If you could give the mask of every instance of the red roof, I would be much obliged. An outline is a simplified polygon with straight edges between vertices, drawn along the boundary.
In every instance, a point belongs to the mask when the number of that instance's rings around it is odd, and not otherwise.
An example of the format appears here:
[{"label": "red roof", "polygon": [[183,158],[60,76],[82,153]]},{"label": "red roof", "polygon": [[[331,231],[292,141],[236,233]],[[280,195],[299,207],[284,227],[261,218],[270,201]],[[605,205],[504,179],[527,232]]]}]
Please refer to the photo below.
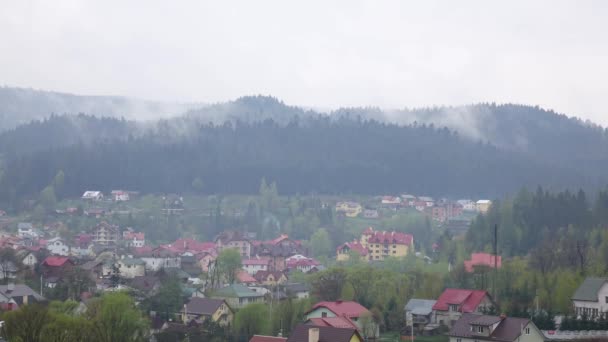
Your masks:
[{"label": "red roof", "polygon": [[197,252],[201,252],[206,251],[212,249],[216,247],[215,243],[211,242],[201,242],[191,239],[179,239],[174,242],[168,245],[163,246],[174,251],[181,252],[190,251]]},{"label": "red roof", "polygon": [[257,283],[256,279],[252,276],[246,272],[241,270],[237,272],[237,280],[241,283]]},{"label": "red roof", "polygon": [[142,232],[128,232],[124,234],[124,239],[129,240],[134,240],[132,239],[139,240],[145,240],[145,234]]},{"label": "red roof", "polygon": [[287,261],[287,267],[290,268],[307,267],[311,267],[320,265],[320,263],[316,260],[311,258],[307,258],[305,259],[292,259]]},{"label": "red roof", "polygon": [[345,248],[347,248],[358,253],[358,254],[362,256],[366,256],[368,254],[368,250],[362,245],[358,241],[354,241],[352,242],[348,242],[338,246],[337,250],[342,250]]},{"label": "red roof", "polygon": [[487,291],[479,290],[457,289],[447,288],[440,296],[433,307],[433,310],[446,311],[449,309],[449,305],[452,304],[459,305],[459,312],[467,313],[474,312],[484,298],[488,295]]},{"label": "red roof", "polygon": [[324,301],[316,304],[307,313],[311,312],[317,309],[322,307],[326,308],[331,311],[337,316],[341,316],[351,318],[355,318],[359,317],[364,313],[368,312],[370,311],[358,303],[353,301],[338,301],[332,302]]},{"label": "red roof", "polygon": [[309,321],[312,325],[317,326],[328,326],[338,328],[350,328],[359,329],[357,325],[348,317],[339,317],[310,318]]},{"label": "red roof", "polygon": [[280,337],[266,336],[259,335],[255,335],[248,341],[251,342],[283,342],[287,341],[287,338]]},{"label": "red roof", "polygon": [[54,256],[48,256],[43,262],[43,264],[48,265],[46,266],[58,267],[62,266],[67,262],[73,263],[72,262],[68,257]]},{"label": "red roof", "polygon": [[153,251],[153,247],[151,246],[145,246],[141,247],[137,247],[133,248],[135,254],[137,255],[141,255],[150,253]]},{"label": "red roof", "polygon": [[254,265],[269,265],[271,261],[271,259],[267,257],[262,257],[260,258],[254,258],[246,259],[242,260],[242,264],[243,266]]},{"label": "red roof", "polygon": [[400,232],[395,232],[377,231],[368,239],[368,243],[395,244],[403,244],[411,246],[413,241],[413,235]]},{"label": "red roof", "polygon": [[502,259],[501,255],[496,258],[493,254],[483,253],[473,253],[471,256],[471,260],[465,260],[464,263],[466,271],[470,273],[474,271],[474,266],[486,266],[494,268],[496,262],[497,267],[500,268],[502,264]]}]

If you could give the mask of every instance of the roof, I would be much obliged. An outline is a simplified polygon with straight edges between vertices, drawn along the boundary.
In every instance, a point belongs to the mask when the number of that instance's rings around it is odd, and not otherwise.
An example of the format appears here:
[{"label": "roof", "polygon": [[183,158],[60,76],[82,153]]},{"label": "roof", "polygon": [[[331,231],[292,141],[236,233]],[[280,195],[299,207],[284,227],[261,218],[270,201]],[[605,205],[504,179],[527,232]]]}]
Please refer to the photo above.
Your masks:
[{"label": "roof", "polygon": [[59,267],[62,266],[68,262],[71,263],[73,262],[67,257],[55,256],[48,256],[43,262],[44,265],[55,267]]},{"label": "roof", "polygon": [[306,323],[310,325],[319,326],[328,326],[338,328],[351,328],[358,329],[357,325],[350,319],[346,317],[321,317],[319,318],[313,318],[309,319]]},{"label": "roof", "polygon": [[[455,337],[473,338],[480,340],[507,341],[515,341],[520,335],[523,327],[527,326],[531,320],[524,318],[507,317],[503,318],[497,316],[477,315],[478,314],[464,313],[461,317],[453,326],[448,335]],[[489,337],[477,335],[471,330],[471,325],[482,325],[487,326],[499,322],[500,322],[496,328],[492,332]],[[475,324],[483,321],[484,324]],[[492,321],[493,323],[485,324]]]},{"label": "roof", "polygon": [[583,282],[577,289],[572,297],[572,300],[589,301],[598,302],[598,293],[600,289],[608,280],[608,278],[587,277]]},{"label": "roof", "polygon": [[267,257],[264,257],[260,258],[254,258],[246,259],[242,260],[242,264],[243,266],[247,266],[252,265],[250,266],[259,265],[269,265],[271,260],[271,259]]},{"label": "roof", "polygon": [[293,293],[293,294],[305,292],[309,292],[309,285],[308,285],[304,283],[289,283],[284,285],[285,289],[287,293]]},{"label": "roof", "polygon": [[185,308],[182,308],[180,312],[182,313],[186,310],[188,314],[205,315],[209,316],[214,314],[218,310],[222,304],[226,302],[222,299],[215,299],[205,298],[193,297],[185,304]]},{"label": "roof", "polygon": [[314,328],[319,329],[319,342],[349,342],[354,335],[358,336],[360,340],[363,340],[355,328],[341,328],[318,326],[313,326],[304,324],[300,324],[295,327],[286,342],[309,342],[309,330]]},{"label": "roof", "polygon": [[368,250],[361,243],[357,241],[352,241],[354,242],[348,242],[344,243],[337,248],[338,251],[342,250],[347,249],[351,250],[357,253],[361,256],[365,256],[368,254]]},{"label": "roof", "polygon": [[224,297],[231,298],[252,297],[263,297],[264,295],[260,293],[254,291],[243,285],[239,284],[233,284],[216,290],[212,293],[212,297]]},{"label": "roof", "polygon": [[241,283],[257,283],[257,281],[255,278],[245,271],[241,271],[238,271],[236,276],[237,280]]},{"label": "roof", "polygon": [[160,280],[157,276],[151,275],[144,276],[136,276],[129,281],[130,287],[143,291],[149,291],[153,290],[156,285],[160,285]]},{"label": "roof", "polygon": [[491,200],[479,200],[475,203],[480,204],[491,204]]},{"label": "roof", "polygon": [[323,301],[315,304],[307,313],[309,313],[317,309],[322,307],[326,308],[331,311],[338,316],[342,316],[350,318],[354,318],[359,317],[364,313],[369,312],[369,310],[364,307],[360,304],[356,302],[352,301],[337,301],[333,302]]},{"label": "roof", "polygon": [[446,311],[448,310],[450,304],[455,304],[459,305],[459,311],[464,313],[473,312],[481,302],[484,297],[488,295],[487,291],[479,290],[458,289],[448,288],[442,293],[433,307],[433,310]]},{"label": "roof", "polygon": [[129,240],[145,240],[145,234],[142,232],[128,232],[123,235],[123,237],[124,239]]},{"label": "roof", "polygon": [[28,286],[24,284],[14,284],[11,291],[8,290],[9,285],[0,285],[0,293],[9,298],[18,297],[33,296],[36,300],[41,301],[46,299],[33,290]]},{"label": "roof", "polygon": [[267,271],[261,270],[257,272],[254,276],[257,281],[262,282],[268,279],[269,276],[272,275],[275,281],[279,280],[285,274],[280,271]]},{"label": "roof", "polygon": [[279,337],[267,336],[259,335],[255,335],[248,341],[251,342],[282,342],[287,341],[287,338]]},{"label": "roof", "polygon": [[487,253],[472,253],[470,260],[465,260],[464,263],[466,271],[470,273],[474,271],[474,266],[487,266],[493,268],[496,261],[496,265],[499,269],[502,265],[502,257]]},{"label": "roof", "polygon": [[375,231],[368,239],[368,243],[374,243],[397,244],[403,244],[411,246],[413,242],[413,235],[400,232]]},{"label": "roof", "polygon": [[427,315],[431,313],[436,302],[436,300],[420,299],[410,299],[405,307],[405,311],[411,311],[415,315]]},{"label": "roof", "polygon": [[145,263],[142,259],[136,258],[132,258],[126,257],[124,258],[119,260],[119,262],[125,265],[145,265]]}]

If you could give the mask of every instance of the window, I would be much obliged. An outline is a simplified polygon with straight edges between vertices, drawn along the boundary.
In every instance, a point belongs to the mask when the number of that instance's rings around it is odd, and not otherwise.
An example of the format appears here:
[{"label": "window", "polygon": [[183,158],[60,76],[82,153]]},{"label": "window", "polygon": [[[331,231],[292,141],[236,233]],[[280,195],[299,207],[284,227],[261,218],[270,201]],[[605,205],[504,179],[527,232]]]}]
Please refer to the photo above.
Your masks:
[{"label": "window", "polygon": [[462,342],[462,339],[461,338],[457,338],[456,341],[457,342]]},{"label": "window", "polygon": [[605,303],[608,303],[608,296],[606,296],[605,299]]},{"label": "window", "polygon": [[477,329],[478,334],[479,333],[483,333],[483,326],[478,326]]},{"label": "window", "polygon": [[322,312],[322,316],[323,318],[327,317],[327,312]]},{"label": "window", "polygon": [[530,329],[531,331],[530,327],[526,327],[528,328],[525,328],[525,333],[526,335],[530,335]]},{"label": "window", "polygon": [[450,304],[449,307],[449,311],[458,311],[458,305],[454,304]]}]

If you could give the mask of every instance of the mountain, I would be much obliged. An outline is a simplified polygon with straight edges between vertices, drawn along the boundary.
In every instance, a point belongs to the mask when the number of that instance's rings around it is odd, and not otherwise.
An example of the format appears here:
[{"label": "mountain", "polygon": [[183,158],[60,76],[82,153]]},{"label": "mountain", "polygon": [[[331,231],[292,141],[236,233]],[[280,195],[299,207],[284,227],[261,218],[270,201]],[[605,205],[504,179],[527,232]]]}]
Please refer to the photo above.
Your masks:
[{"label": "mountain", "polygon": [[65,173],[64,195],[77,195],[86,189],[130,188],[145,192],[191,192],[194,179],[202,179],[207,193],[256,193],[262,178],[277,182],[281,193],[354,193],[369,194],[411,192],[436,196],[493,197],[515,192],[522,186],[534,187],[541,185],[550,189],[595,189],[608,183],[608,176],[603,172],[608,166],[608,132],[602,127],[536,107],[517,105],[482,104],[467,106],[394,111],[384,111],[373,108],[343,108],[328,114],[286,105],[276,98],[261,96],[250,96],[189,111],[180,116],[146,122],[114,118],[100,118],[88,115],[56,115],[15,128],[0,134],[0,153],[3,169],[0,185],[0,205],[16,207],[21,199],[34,196],[50,183],[59,170]]},{"label": "mountain", "polygon": [[81,113],[98,116],[111,117],[122,117],[141,120],[156,119],[181,114],[199,105],[197,104],[184,104],[149,101],[117,96],[83,96],[57,92],[11,87],[0,87],[0,132],[9,129],[28,123],[33,120],[40,120],[54,115],[67,114],[75,115]]}]

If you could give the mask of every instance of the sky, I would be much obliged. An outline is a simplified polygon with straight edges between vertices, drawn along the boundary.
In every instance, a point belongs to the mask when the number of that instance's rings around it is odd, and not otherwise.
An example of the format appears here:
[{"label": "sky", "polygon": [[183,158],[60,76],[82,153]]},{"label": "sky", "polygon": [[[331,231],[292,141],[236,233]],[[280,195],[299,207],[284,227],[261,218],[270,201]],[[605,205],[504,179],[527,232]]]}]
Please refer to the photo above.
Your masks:
[{"label": "sky", "polygon": [[121,95],[161,101],[200,102],[218,102],[255,94],[272,95],[290,104],[328,110],[343,106],[376,106],[387,109],[486,102],[510,102],[540,106],[607,125],[608,57],[608,1],[572,0],[500,1],[430,1],[284,1],[159,1],[151,0],[131,1],[117,0],[63,1],[1,0],[0,5],[0,85],[26,87],[90,95]]}]

